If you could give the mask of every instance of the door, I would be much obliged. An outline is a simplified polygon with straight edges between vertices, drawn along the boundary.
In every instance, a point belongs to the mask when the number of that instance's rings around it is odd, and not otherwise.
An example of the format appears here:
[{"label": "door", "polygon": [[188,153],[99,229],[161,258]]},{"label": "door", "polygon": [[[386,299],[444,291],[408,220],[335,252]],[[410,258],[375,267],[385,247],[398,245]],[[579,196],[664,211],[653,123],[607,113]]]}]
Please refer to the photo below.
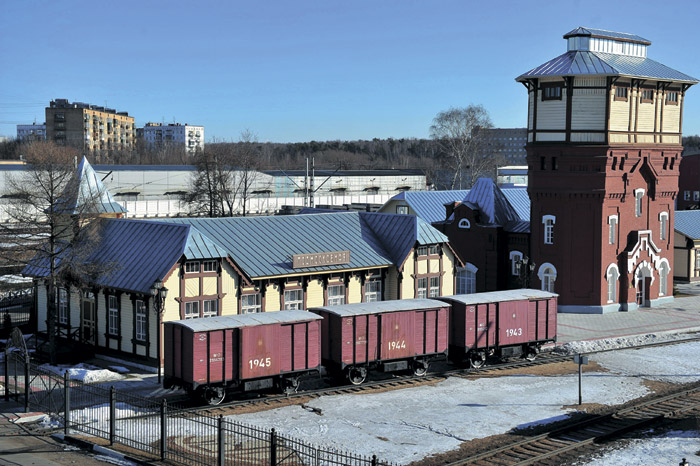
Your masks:
[{"label": "door", "polygon": [[649,298],[649,293],[651,282],[651,277],[642,277],[638,280],[637,289],[637,304],[641,307],[650,307]]},{"label": "door", "polygon": [[95,298],[93,293],[88,292],[84,294],[82,301],[81,309],[82,313],[81,324],[82,342],[88,344],[95,345],[96,341],[95,342],[96,333],[95,329],[96,325],[95,320]]}]

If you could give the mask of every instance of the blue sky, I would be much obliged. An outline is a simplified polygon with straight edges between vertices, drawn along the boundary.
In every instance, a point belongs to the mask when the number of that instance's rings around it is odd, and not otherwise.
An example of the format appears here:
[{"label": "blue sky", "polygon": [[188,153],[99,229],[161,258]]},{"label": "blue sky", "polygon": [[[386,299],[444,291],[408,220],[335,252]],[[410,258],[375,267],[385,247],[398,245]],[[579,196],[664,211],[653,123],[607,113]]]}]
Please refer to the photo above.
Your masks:
[{"label": "blue sky", "polygon": [[[237,140],[242,130],[249,129],[262,141],[287,142],[317,140],[428,137],[430,122],[441,109],[483,103],[497,127],[524,127],[527,113],[525,88],[513,78],[567,50],[562,35],[578,25],[634,33],[653,41],[648,57],[700,79],[700,63],[696,37],[700,3],[688,0],[664,6],[657,2],[608,0],[514,1],[254,1],[249,2],[175,1],[8,1],[3,4],[0,25],[0,135],[16,136],[16,124],[44,121],[44,109],[54,97],[108,106],[135,116],[137,127],[151,120],[205,125],[206,139]],[[700,86],[694,86],[686,96],[683,134],[700,134]]]}]

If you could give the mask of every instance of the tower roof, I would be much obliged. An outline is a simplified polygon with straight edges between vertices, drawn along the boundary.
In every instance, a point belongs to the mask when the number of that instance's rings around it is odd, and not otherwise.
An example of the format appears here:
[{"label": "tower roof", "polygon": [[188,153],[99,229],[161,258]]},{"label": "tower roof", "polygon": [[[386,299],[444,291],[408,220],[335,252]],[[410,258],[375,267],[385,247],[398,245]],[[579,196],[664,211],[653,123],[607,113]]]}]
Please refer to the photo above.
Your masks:
[{"label": "tower roof", "polygon": [[582,27],[578,27],[564,35],[563,38],[566,39],[570,37],[581,36],[616,40],[620,41],[633,42],[645,45],[651,45],[651,41],[634,34],[610,31],[606,30]]},{"label": "tower roof", "polygon": [[118,204],[104,185],[88,161],[84,156],[81,162],[77,169],[76,176],[74,180],[67,186],[57,203],[55,211],[63,213],[80,214],[124,213],[127,212],[125,208]]},{"label": "tower roof", "polygon": [[647,58],[647,49],[651,41],[633,34],[581,27],[579,27],[562,36],[567,40],[567,52],[540,65],[517,77],[516,81],[525,81],[529,79],[565,76],[612,76],[680,82],[695,85],[699,80],[651,59]]}]

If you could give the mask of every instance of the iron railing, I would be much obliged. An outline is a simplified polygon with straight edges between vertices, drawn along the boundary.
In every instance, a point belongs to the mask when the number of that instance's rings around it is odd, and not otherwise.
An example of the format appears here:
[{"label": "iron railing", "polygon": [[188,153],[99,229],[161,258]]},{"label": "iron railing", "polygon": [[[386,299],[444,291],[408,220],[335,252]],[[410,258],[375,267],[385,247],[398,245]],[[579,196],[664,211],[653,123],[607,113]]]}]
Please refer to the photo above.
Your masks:
[{"label": "iron railing", "polygon": [[122,445],[142,452],[146,458],[163,460],[170,464],[183,465],[252,466],[256,465],[313,466],[392,466],[389,462],[379,460],[374,456],[363,456],[353,453],[319,447],[278,433],[273,429],[269,431],[234,421],[221,416],[217,417],[170,407],[165,400],[156,401],[114,389],[69,379],[67,371],[63,376],[43,369],[25,358],[21,352],[5,352],[4,375],[5,397],[24,401],[26,410],[37,410],[49,414],[54,424],[63,428],[65,434],[75,431],[109,440],[110,445]]}]

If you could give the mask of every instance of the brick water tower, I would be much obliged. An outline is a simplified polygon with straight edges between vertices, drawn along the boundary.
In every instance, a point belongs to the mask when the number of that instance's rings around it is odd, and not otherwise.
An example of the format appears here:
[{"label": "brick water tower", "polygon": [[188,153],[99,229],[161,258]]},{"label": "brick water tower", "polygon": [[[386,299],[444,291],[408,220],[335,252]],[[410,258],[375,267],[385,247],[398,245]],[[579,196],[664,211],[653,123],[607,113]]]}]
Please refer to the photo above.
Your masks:
[{"label": "brick water tower", "polygon": [[567,52],[515,78],[528,89],[528,142],[526,147],[529,172],[528,190],[531,200],[531,255],[534,262],[533,286],[560,293],[559,312],[599,313],[635,309],[641,306],[653,306],[672,299],[674,201],[677,194],[681,147],[682,115],[686,90],[698,80],[646,57],[651,42],[636,35],[580,27],[566,34]]}]

